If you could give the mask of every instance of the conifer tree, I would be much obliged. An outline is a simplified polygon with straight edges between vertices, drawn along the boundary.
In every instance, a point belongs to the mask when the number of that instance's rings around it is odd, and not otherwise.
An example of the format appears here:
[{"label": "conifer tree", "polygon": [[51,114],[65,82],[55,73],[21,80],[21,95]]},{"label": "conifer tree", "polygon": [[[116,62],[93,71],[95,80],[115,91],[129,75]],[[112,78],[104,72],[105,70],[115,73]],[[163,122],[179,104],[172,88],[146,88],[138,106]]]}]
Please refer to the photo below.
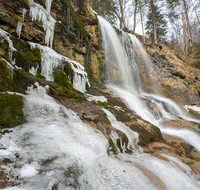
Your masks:
[{"label": "conifer tree", "polygon": [[[167,32],[167,22],[160,10],[160,9],[157,5],[153,4],[153,10],[151,6],[151,8],[149,8],[147,16],[146,28],[146,35],[153,40],[154,40],[154,42],[158,41],[162,43],[166,43],[166,36],[165,36]],[[153,17],[154,15],[154,19]],[[156,28],[156,32],[155,30]]]}]

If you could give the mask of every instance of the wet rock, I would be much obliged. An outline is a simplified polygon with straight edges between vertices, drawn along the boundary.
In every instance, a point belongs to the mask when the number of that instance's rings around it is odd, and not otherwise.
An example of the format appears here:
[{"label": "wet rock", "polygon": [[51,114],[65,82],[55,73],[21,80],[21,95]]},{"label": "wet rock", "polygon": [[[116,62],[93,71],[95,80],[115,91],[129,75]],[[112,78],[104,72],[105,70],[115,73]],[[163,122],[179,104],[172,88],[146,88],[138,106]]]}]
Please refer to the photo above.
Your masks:
[{"label": "wet rock", "polygon": [[176,70],[172,70],[171,73],[172,75],[177,76],[182,79],[185,79],[186,77],[186,75],[181,72],[180,72]]}]

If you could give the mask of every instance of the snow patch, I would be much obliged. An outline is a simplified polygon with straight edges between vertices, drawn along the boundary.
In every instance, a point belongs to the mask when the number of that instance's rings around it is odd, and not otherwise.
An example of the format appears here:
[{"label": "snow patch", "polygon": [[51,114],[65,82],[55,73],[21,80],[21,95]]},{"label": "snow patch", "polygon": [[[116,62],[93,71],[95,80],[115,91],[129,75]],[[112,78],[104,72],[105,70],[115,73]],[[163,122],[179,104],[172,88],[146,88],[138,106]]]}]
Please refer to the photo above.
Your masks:
[{"label": "snow patch", "polygon": [[100,102],[105,103],[103,102],[107,102],[107,98],[106,98],[103,96],[96,96],[85,93],[85,96],[86,98],[89,102],[94,101],[97,103]]},{"label": "snow patch", "polygon": [[38,174],[37,166],[25,164],[21,169],[20,173],[21,177],[30,177],[34,176]]}]

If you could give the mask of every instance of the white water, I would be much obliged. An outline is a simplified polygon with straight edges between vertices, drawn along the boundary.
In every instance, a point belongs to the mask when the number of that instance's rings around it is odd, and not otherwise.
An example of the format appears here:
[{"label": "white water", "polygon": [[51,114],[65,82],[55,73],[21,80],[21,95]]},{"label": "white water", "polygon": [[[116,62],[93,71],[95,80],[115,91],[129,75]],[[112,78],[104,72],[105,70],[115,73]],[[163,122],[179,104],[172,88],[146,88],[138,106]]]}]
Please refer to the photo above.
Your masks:
[{"label": "white water", "polygon": [[[76,113],[62,106],[51,97],[46,94],[48,90],[48,86],[42,87],[37,83],[35,83],[36,89],[32,86],[28,88],[27,95],[22,95],[24,99],[24,113],[28,122],[13,129],[13,132],[3,135],[0,141],[0,159],[9,158],[11,162],[0,166],[5,168],[9,174],[9,179],[21,184],[17,187],[9,188],[12,190],[35,190],[40,189],[51,190],[53,186],[60,190],[68,189],[95,190],[118,190],[122,189],[133,190],[153,190],[160,189],[159,183],[171,190],[195,190],[200,188],[198,182],[194,179],[199,177],[192,173],[188,176],[189,167],[184,173],[172,163],[164,161],[143,153],[141,154],[137,153],[130,155],[125,153],[111,156],[107,155],[108,142],[102,133],[90,127],[82,122]],[[115,128],[116,126],[128,135],[130,145],[137,150],[138,134],[133,132],[129,133],[127,127],[116,120],[110,112],[104,109]],[[152,180],[152,176],[156,176],[156,180]],[[18,179],[13,179],[14,176],[18,176]],[[14,155],[19,154],[19,159]]]},{"label": "white water", "polygon": [[[122,77],[124,83],[120,83],[113,85],[110,78],[111,74],[109,74],[108,79],[108,83],[107,87],[110,89],[120,97],[125,100],[128,106],[144,119],[155,125],[160,128],[162,132],[171,135],[178,137],[184,140],[193,146],[200,152],[200,135],[196,132],[189,130],[184,129],[180,130],[171,128],[167,128],[162,126],[162,118],[172,119],[174,114],[178,116],[185,120],[200,123],[200,120],[195,119],[191,117],[185,115],[180,107],[170,99],[164,98],[157,95],[153,95],[144,93],[144,92],[140,78],[140,67],[138,61],[139,61],[138,56],[142,57],[142,61],[145,65],[149,72],[149,74],[153,73],[152,64],[142,46],[136,38],[130,34],[126,34],[124,31],[119,31],[120,35],[119,38],[116,32],[108,22],[99,16],[98,18],[105,51],[106,58],[106,62],[107,70],[115,69],[120,67],[119,73]],[[158,108],[160,112],[156,113],[158,114],[154,116],[147,106],[141,101],[148,100],[153,106],[153,110]],[[135,76],[135,81],[130,76],[131,74]],[[110,54],[116,56],[109,56]],[[119,39],[121,39],[121,44],[119,40]]]}]

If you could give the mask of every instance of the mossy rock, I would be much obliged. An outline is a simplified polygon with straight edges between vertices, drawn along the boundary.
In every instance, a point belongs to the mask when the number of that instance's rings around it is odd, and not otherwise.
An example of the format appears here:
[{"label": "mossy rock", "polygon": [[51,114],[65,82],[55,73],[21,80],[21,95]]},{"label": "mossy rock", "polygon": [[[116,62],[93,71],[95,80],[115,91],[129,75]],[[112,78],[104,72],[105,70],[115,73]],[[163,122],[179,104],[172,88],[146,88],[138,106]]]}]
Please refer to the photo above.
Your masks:
[{"label": "mossy rock", "polygon": [[26,72],[22,69],[15,69],[13,76],[13,82],[14,82],[13,86],[11,86],[12,91],[18,92],[25,93],[25,90],[27,90],[27,87],[32,85],[33,84],[38,81],[36,77],[32,76],[30,73]]},{"label": "mossy rock", "polygon": [[149,143],[156,142],[160,142],[164,141],[164,140],[161,133],[159,128],[153,125],[152,124],[151,129],[147,130],[145,127],[138,125],[131,125],[130,128],[132,130],[135,132],[139,133],[139,137],[140,143],[141,146],[145,146],[149,144]]},{"label": "mossy rock", "polygon": [[58,86],[55,90],[59,93],[59,97],[60,101],[62,99],[69,99],[67,98],[73,99],[78,102],[80,101],[80,97],[78,93],[74,92],[73,91],[61,86]]},{"label": "mossy rock", "polygon": [[23,102],[22,97],[15,95],[17,94],[10,95],[12,94],[8,94],[4,93],[6,94],[0,94],[0,128],[11,128],[24,123],[25,121],[24,115],[22,110],[23,108]]},{"label": "mossy rock", "polygon": [[46,78],[42,75],[40,74],[36,74],[35,78],[36,77],[40,79],[45,80]]},{"label": "mossy rock", "polygon": [[74,73],[74,69],[73,71],[71,64],[69,62],[65,61],[63,61],[64,69],[65,74],[66,72],[67,77],[70,77],[72,79],[70,80],[73,84]]},{"label": "mossy rock", "polygon": [[65,71],[57,70],[53,72],[54,79],[54,83],[55,81],[56,83],[61,85],[62,86],[67,88],[71,90],[72,88],[73,90],[73,85],[69,80],[67,76],[64,72]]},{"label": "mossy rock", "polygon": [[40,73],[41,57],[40,50],[39,48],[35,48],[31,49],[31,47],[29,43],[13,36],[10,39],[12,40],[14,48],[18,51],[13,52],[13,59],[15,59],[15,62],[17,66],[23,68],[26,72],[30,72],[29,71],[32,67],[37,68],[35,67],[39,66],[39,68],[38,72]]},{"label": "mossy rock", "polygon": [[7,81],[8,79],[7,76],[8,78],[7,73],[8,75],[7,71],[8,73],[7,69],[6,62],[2,60],[0,60],[0,91],[6,91],[8,87],[8,81]]}]

